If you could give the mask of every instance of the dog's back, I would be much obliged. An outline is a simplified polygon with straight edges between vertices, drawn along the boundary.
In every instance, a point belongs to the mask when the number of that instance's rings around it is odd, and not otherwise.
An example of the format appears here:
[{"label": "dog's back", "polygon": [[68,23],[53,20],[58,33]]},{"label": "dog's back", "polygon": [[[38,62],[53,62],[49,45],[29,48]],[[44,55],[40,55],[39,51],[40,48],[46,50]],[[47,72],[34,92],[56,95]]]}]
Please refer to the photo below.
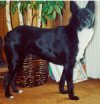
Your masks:
[{"label": "dog's back", "polygon": [[[28,26],[19,26],[17,27],[13,30],[9,32],[8,33],[5,38],[5,48],[6,46],[5,50],[7,51],[9,51],[9,49],[7,50],[7,47],[11,47],[11,45],[16,45],[16,49],[18,53],[19,50],[21,52],[18,54],[22,54],[25,55],[29,53],[35,54],[36,56],[41,57],[44,59],[48,59],[47,60],[57,64],[61,64],[63,65],[65,60],[64,45],[65,43],[68,43],[68,39],[69,35],[67,36],[65,32],[65,28],[64,26],[60,27],[62,26],[52,29],[44,29]],[[66,46],[66,50],[68,50],[67,48],[70,46]],[[60,63],[60,61],[61,57],[62,59]],[[67,45],[69,44],[65,44]],[[70,35],[71,37],[71,34]]]}]

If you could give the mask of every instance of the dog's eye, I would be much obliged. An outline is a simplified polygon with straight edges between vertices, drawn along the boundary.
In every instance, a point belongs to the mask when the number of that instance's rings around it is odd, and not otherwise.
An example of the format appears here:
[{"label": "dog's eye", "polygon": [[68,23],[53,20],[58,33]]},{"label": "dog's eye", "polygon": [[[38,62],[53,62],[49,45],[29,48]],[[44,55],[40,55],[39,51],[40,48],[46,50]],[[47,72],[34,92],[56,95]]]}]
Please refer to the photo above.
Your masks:
[{"label": "dog's eye", "polygon": [[90,15],[87,15],[87,17],[90,17]]}]

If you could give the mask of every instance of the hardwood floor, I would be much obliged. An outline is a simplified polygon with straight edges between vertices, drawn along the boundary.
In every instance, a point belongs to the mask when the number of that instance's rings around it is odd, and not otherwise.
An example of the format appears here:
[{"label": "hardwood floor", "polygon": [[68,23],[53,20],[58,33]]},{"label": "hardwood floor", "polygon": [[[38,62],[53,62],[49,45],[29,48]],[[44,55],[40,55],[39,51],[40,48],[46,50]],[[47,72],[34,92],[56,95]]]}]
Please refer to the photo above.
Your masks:
[{"label": "hardwood floor", "polygon": [[100,80],[92,79],[87,80],[79,83],[75,84],[75,94],[79,96],[80,98],[80,100],[79,101],[75,101],[69,100],[68,96],[67,94],[63,95],[59,93],[58,88],[58,83],[55,82],[50,79],[48,81],[46,84],[41,86],[29,88],[20,88],[24,91],[23,92],[22,94],[17,94],[13,93],[13,95],[16,97],[13,99],[8,99],[4,97],[3,85],[3,81],[4,80],[0,79],[0,104],[100,104]]}]

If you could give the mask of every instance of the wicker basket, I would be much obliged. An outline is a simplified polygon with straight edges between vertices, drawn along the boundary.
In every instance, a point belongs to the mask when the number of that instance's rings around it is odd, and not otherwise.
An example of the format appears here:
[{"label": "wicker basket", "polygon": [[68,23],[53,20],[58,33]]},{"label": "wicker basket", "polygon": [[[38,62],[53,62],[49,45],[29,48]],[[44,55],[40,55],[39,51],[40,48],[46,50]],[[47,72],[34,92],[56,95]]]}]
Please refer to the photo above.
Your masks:
[{"label": "wicker basket", "polygon": [[46,60],[40,59],[34,59],[32,55],[31,54],[27,55],[27,56],[23,64],[22,68],[23,69],[19,71],[16,77],[16,84],[21,87],[30,87],[37,86],[45,84],[46,81],[47,83],[48,75],[48,62]]}]

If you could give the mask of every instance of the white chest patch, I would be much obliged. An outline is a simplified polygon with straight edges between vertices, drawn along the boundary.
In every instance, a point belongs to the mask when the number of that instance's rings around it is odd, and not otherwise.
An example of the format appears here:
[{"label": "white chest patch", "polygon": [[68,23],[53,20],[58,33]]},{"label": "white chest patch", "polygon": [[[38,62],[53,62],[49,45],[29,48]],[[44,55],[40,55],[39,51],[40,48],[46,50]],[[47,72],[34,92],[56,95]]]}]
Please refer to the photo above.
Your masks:
[{"label": "white chest patch", "polygon": [[81,31],[77,31],[79,43],[78,44],[78,53],[76,58],[77,62],[82,58],[83,58],[84,51],[88,45],[92,38],[94,33],[94,29],[92,28],[90,29],[84,29]]}]

